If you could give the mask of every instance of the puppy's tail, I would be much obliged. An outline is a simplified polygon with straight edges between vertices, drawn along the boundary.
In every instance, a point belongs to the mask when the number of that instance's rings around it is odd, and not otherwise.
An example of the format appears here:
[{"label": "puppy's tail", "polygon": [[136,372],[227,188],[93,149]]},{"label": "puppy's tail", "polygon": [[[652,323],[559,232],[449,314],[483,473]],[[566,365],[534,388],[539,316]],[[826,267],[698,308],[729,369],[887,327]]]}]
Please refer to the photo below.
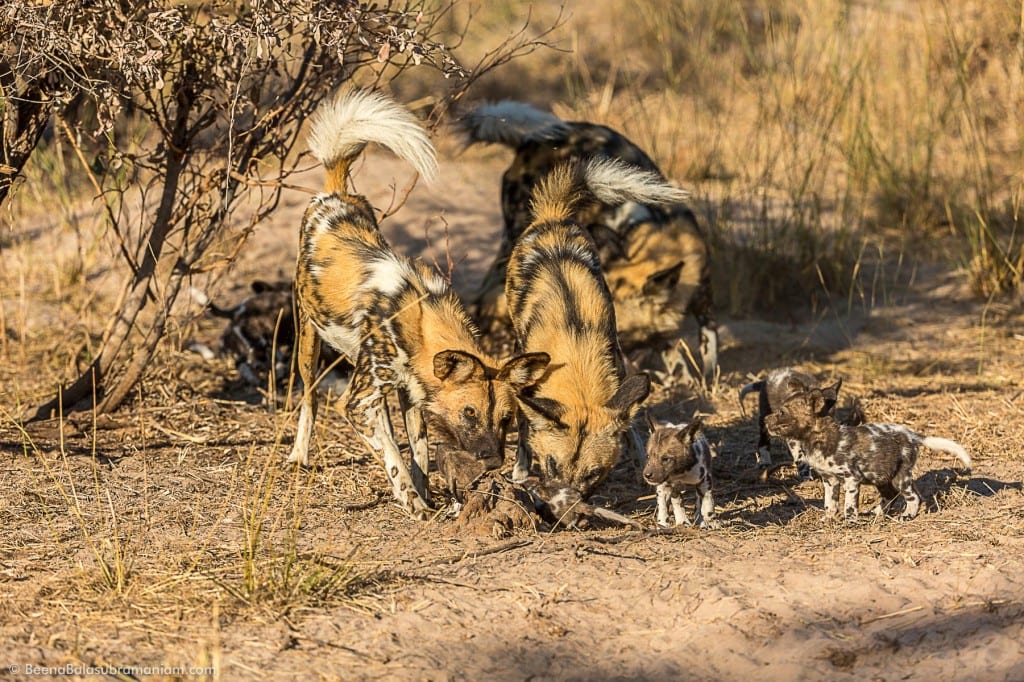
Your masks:
[{"label": "puppy's tail", "polygon": [[382,93],[370,91],[354,90],[340,93],[322,103],[314,114],[308,140],[309,147],[314,156],[325,166],[327,173],[325,192],[345,192],[349,166],[363,151],[367,143],[373,142],[386,147],[411,165],[427,182],[431,182],[437,173],[436,153],[420,123],[404,108]]},{"label": "puppy's tail", "polygon": [[957,443],[947,439],[936,437],[923,437],[922,444],[928,448],[954,454],[964,466],[967,471],[970,471],[972,464],[971,458],[965,449]]},{"label": "puppy's tail", "polygon": [[509,100],[505,100],[495,103],[483,104],[463,115],[457,124],[467,146],[477,142],[495,143],[515,149],[527,139],[544,140],[552,140],[562,138],[569,129],[568,124],[552,114],[543,111],[525,103]]},{"label": "puppy's tail", "polygon": [[542,180],[534,191],[531,204],[535,223],[568,219],[575,213],[576,205],[583,200],[596,200],[609,205],[618,205],[629,201],[650,205],[663,205],[682,202],[690,196],[686,190],[672,186],[656,174],[612,158],[593,158],[583,163],[568,163],[560,165]]},{"label": "puppy's tail", "polygon": [[738,398],[741,409],[744,415],[746,414],[744,401],[747,395],[751,393],[764,391],[767,383],[763,380],[759,380],[745,385],[740,389]]}]

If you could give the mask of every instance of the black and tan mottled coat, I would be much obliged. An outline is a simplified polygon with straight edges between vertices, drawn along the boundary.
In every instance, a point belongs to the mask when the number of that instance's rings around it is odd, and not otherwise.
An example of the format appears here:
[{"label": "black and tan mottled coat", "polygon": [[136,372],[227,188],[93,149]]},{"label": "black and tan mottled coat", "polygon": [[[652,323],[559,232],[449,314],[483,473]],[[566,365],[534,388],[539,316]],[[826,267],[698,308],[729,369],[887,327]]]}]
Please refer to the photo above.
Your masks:
[{"label": "black and tan mottled coat", "polygon": [[[620,341],[625,351],[670,351],[665,358],[671,366],[684,361],[677,347],[686,316],[694,316],[701,331],[701,362],[705,383],[713,381],[717,371],[718,328],[713,315],[708,244],[693,213],[682,199],[665,205],[622,199],[579,204],[575,218],[593,237],[616,311]],[[524,103],[507,101],[479,106],[460,119],[468,143],[484,142],[497,143],[515,149],[516,155],[503,176],[501,190],[504,230],[498,253],[486,275],[470,311],[485,329],[498,329],[506,322],[508,313],[504,293],[505,272],[513,247],[531,221],[530,199],[539,182],[561,163],[590,159],[617,159],[664,178],[652,159],[626,137],[608,127],[586,122],[567,122]]]},{"label": "black and tan mottled coat", "polygon": [[[544,353],[521,355],[501,364],[482,352],[473,326],[460,300],[442,278],[422,263],[397,255],[384,240],[368,200],[347,190],[349,168],[369,141],[385,145],[428,178],[435,172],[434,149],[416,120],[404,109],[380,94],[353,90],[326,103],[316,114],[310,134],[310,149],[327,170],[325,191],[313,198],[302,220],[295,284],[298,319],[298,365],[305,386],[296,438],[289,460],[306,464],[317,408],[314,373],[321,341],[343,354],[355,368],[342,402],[347,420],[384,465],[396,499],[408,510],[421,517],[430,509],[426,480],[429,462],[427,424],[439,431],[442,440],[482,458],[503,455],[506,428],[516,413],[515,392],[531,385],[544,372],[548,359]],[[387,401],[397,395],[411,443],[412,467],[402,458],[390,420]]]},{"label": "black and tan mottled coat", "polygon": [[519,395],[522,412],[515,477],[521,480],[529,474],[531,460],[538,461],[543,477],[578,490],[586,499],[619,461],[636,408],[649,392],[650,381],[643,373],[627,378],[616,330],[615,310],[591,236],[573,219],[576,203],[592,195],[602,200],[642,199],[651,202],[675,201],[682,192],[667,185],[654,175],[611,160],[593,161],[559,166],[539,184],[532,198],[533,220],[513,248],[508,265],[506,296],[518,353],[547,353],[552,360],[539,383]]}]

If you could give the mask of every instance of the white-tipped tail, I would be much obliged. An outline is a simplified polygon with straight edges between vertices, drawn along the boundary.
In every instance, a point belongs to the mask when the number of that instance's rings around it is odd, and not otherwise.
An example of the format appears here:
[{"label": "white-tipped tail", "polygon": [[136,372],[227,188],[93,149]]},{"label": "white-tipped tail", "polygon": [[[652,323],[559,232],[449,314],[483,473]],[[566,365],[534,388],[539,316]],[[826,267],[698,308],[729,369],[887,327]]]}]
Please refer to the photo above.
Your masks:
[{"label": "white-tipped tail", "polygon": [[459,126],[467,139],[467,144],[479,142],[496,143],[511,147],[516,147],[527,138],[540,140],[558,137],[564,134],[568,127],[566,123],[557,117],[525,103],[508,100],[495,103],[481,105],[464,115],[459,122]]},{"label": "white-tipped tail", "polygon": [[591,159],[587,164],[585,172],[585,183],[595,197],[606,204],[617,205],[629,201],[650,205],[663,205],[682,202],[689,198],[689,191],[670,185],[655,173],[638,168],[617,159]]},{"label": "white-tipped tail", "polygon": [[321,104],[313,116],[308,145],[314,156],[329,169],[344,160],[350,160],[361,153],[366,144],[372,142],[386,147],[409,164],[429,183],[436,177],[437,169],[435,150],[420,123],[409,111],[380,92],[354,90],[340,93]]},{"label": "white-tipped tail", "polygon": [[954,454],[967,469],[971,469],[972,463],[971,458],[965,449],[957,443],[947,439],[935,437],[923,437],[922,444],[928,448]]}]

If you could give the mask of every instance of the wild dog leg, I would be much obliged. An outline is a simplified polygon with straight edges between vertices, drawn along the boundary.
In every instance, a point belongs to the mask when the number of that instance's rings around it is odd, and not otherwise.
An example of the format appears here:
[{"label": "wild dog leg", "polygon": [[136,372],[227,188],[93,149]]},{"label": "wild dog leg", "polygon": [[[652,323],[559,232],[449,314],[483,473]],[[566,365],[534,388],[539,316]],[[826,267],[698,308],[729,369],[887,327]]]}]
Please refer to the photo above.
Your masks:
[{"label": "wild dog leg", "polygon": [[316,329],[307,316],[300,314],[300,321],[296,329],[297,337],[297,362],[303,387],[297,431],[291,452],[287,461],[296,462],[304,466],[308,466],[308,453],[318,406],[315,382],[321,342]]},{"label": "wild dog leg", "polygon": [[426,427],[421,407],[412,404],[406,390],[399,389],[399,399],[412,454],[411,479],[416,490],[429,505],[430,499],[428,481],[429,461],[429,447]]},{"label": "wild dog leg", "polygon": [[860,484],[855,477],[851,476],[843,479],[843,486],[845,494],[843,515],[847,521],[856,520],[859,512],[859,506]]},{"label": "wild dog leg", "polygon": [[520,413],[518,418],[516,459],[513,470],[513,482],[520,483],[526,480],[530,474],[532,462],[531,454],[527,446],[529,423],[527,418]]},{"label": "wild dog leg", "polygon": [[675,525],[689,525],[690,521],[684,507],[682,496],[682,491],[672,491],[670,498],[675,522]]},{"label": "wild dog leg", "polygon": [[414,486],[409,468],[403,459],[394,435],[383,385],[378,385],[372,369],[373,360],[369,358],[370,353],[364,350],[360,355],[344,398],[344,408],[347,419],[356,431],[363,439],[373,454],[381,458],[395,498],[405,509],[418,518],[424,519],[428,517],[431,510],[429,505]]},{"label": "wild dog leg", "polygon": [[831,476],[823,476],[824,494],[824,503],[826,515],[830,517],[834,516],[838,514],[839,497],[840,492],[838,479]]},{"label": "wild dog leg", "polygon": [[719,528],[720,524],[716,517],[715,510],[715,505],[712,492],[713,484],[709,475],[697,485],[697,491],[699,498],[699,505],[697,513],[697,518],[698,526],[702,528]]},{"label": "wild dog leg", "polygon": [[661,527],[668,527],[669,509],[669,501],[672,495],[672,489],[670,484],[666,482],[658,485],[656,490],[657,496],[657,511],[656,515],[657,525]]}]

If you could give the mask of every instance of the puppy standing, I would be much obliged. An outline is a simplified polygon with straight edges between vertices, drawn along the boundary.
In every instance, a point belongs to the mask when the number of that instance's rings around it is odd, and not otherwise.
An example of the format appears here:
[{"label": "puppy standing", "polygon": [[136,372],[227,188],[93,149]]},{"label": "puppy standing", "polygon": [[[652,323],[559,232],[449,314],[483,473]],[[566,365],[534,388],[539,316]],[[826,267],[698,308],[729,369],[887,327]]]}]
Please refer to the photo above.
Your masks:
[{"label": "puppy standing", "polygon": [[626,378],[612,301],[591,238],[573,218],[577,203],[592,196],[602,201],[642,200],[655,203],[679,200],[685,193],[664,183],[655,176],[612,160],[592,160],[585,164],[566,164],[559,167],[540,183],[533,197],[533,220],[511,253],[506,284],[506,298],[519,352],[548,352],[552,361],[540,383],[520,394],[519,447],[514,475],[520,482],[529,475],[531,458],[538,458],[543,476],[577,490],[585,500],[618,462],[635,410],[651,389],[648,376],[641,374]]},{"label": "puppy standing", "polygon": [[[773,409],[781,405],[792,396],[820,386],[819,382],[809,375],[790,368],[771,370],[765,379],[749,383],[741,388],[739,395],[739,401],[742,408],[747,395],[753,392],[758,393],[758,413],[759,439],[757,447],[757,461],[761,467],[770,467],[772,463],[770,452],[770,435],[765,423],[766,417],[772,413]],[[826,399],[822,409],[825,414],[830,413],[838,400],[838,394],[843,381],[839,379],[834,384],[821,388]],[[803,463],[797,461],[798,468]]]},{"label": "puppy standing", "polygon": [[[289,460],[306,465],[316,410],[315,371],[321,340],[345,355],[355,367],[343,400],[345,415],[374,455],[382,460],[396,499],[409,511],[421,517],[430,509],[426,480],[429,458],[424,415],[449,443],[483,458],[503,455],[506,429],[516,410],[515,392],[531,385],[543,373],[549,357],[542,353],[518,356],[500,365],[481,352],[472,325],[458,297],[439,276],[421,263],[397,256],[384,240],[367,199],[347,192],[348,169],[369,141],[382,144],[410,163],[423,177],[431,178],[436,170],[433,149],[422,128],[408,112],[380,94],[355,91],[330,100],[316,112],[310,136],[310,149],[327,170],[325,192],[313,198],[303,217],[295,281],[297,309],[298,363],[304,386],[296,438]],[[411,443],[412,468],[402,459],[389,417],[388,396],[397,394]]]},{"label": "puppy standing", "polygon": [[688,424],[679,425],[669,424],[651,425],[652,432],[648,444],[648,458],[643,474],[645,480],[656,487],[657,497],[657,524],[663,527],[668,527],[668,509],[670,500],[676,525],[689,524],[682,501],[683,486],[695,486],[699,502],[695,514],[697,525],[702,528],[718,528],[720,524],[715,515],[715,506],[712,492],[713,480],[711,465],[712,455],[711,447],[702,430],[702,419],[696,418]]},{"label": "puppy standing", "polygon": [[824,484],[826,514],[833,515],[838,513],[840,482],[845,492],[843,514],[848,519],[856,518],[859,510],[859,491],[862,483],[873,484],[883,498],[874,511],[878,517],[888,512],[897,497],[902,496],[906,506],[899,519],[908,521],[919,513],[921,498],[914,484],[913,470],[921,446],[954,454],[968,470],[971,465],[970,457],[961,445],[947,439],[922,436],[898,424],[869,424],[855,427],[839,425],[829,416],[822,414],[827,398],[822,389],[815,388],[791,397],[765,420],[771,434],[784,438],[799,450],[795,453],[822,477]]}]

